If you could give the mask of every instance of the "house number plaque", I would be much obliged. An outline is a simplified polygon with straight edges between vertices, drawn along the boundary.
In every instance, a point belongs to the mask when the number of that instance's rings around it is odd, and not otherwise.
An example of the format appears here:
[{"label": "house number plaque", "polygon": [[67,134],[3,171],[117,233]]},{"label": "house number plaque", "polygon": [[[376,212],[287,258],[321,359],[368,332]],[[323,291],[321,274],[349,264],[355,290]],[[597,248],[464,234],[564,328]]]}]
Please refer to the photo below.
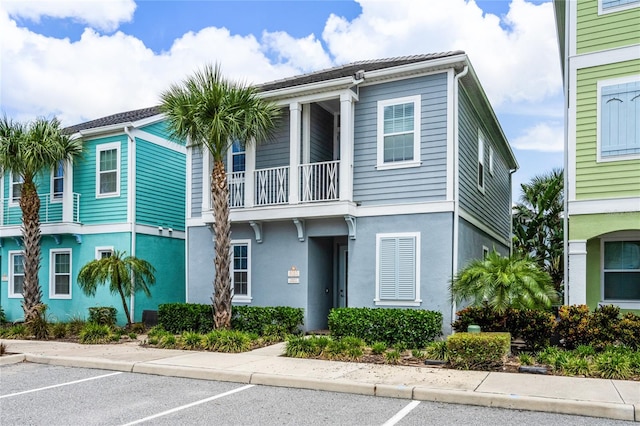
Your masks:
[{"label": "house number plaque", "polygon": [[288,269],[288,284],[299,284],[300,280],[300,271],[294,266],[293,265],[289,271]]}]

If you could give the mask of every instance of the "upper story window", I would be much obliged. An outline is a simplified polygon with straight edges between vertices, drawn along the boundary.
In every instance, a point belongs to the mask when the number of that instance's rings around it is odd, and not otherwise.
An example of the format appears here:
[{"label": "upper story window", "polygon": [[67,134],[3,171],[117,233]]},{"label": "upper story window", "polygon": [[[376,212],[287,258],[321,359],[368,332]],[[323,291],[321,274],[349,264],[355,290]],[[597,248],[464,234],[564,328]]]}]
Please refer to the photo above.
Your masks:
[{"label": "upper story window", "polygon": [[120,188],[120,143],[112,143],[110,144],[97,145],[96,150],[96,197],[118,196]]},{"label": "upper story window", "polygon": [[598,159],[604,161],[609,160],[626,159],[640,156],[640,76],[598,82],[598,127]]},{"label": "upper story window", "polygon": [[484,136],[480,130],[478,133],[478,156],[477,179],[477,185],[479,190],[483,192],[485,187],[484,169],[485,143]]},{"label": "upper story window", "polygon": [[635,7],[640,6],[640,0],[599,0],[599,14],[614,12],[629,9]]},{"label": "upper story window", "polygon": [[409,97],[380,101],[377,104],[377,168],[382,169],[406,167],[415,167],[420,165],[420,119],[421,113],[420,96],[413,96]]},{"label": "upper story window", "polygon": [[11,172],[10,198],[10,202],[15,204],[19,203],[21,195],[22,188],[24,181],[23,177],[21,175],[17,175]]},{"label": "upper story window", "polygon": [[61,250],[50,250],[50,298],[71,298],[71,249],[63,249]]},{"label": "upper story window", "polygon": [[95,252],[95,256],[96,260],[101,260],[99,259],[107,258],[112,256],[114,250],[112,246],[105,246],[103,247],[96,247]]},{"label": "upper story window", "polygon": [[245,147],[237,141],[233,143],[231,156],[232,172],[240,172],[245,171],[245,162],[246,158]]},{"label": "upper story window", "polygon": [[232,262],[231,274],[232,280],[232,285],[234,290],[233,297],[234,302],[251,302],[251,285],[250,262],[250,240],[236,240],[231,242]]},{"label": "upper story window", "polygon": [[490,146],[489,149],[489,172],[492,177],[494,174],[494,154],[493,147]]},{"label": "upper story window", "polygon": [[62,200],[64,191],[64,162],[60,162],[52,169],[51,192],[51,196],[52,200]]},{"label": "upper story window", "polygon": [[630,240],[613,240],[609,241],[603,240],[602,246],[603,250],[602,281],[602,287],[603,299],[607,301],[640,302],[640,240]]},{"label": "upper story window", "polygon": [[23,252],[13,251],[15,252],[9,252],[9,281],[8,296],[12,298],[17,298],[22,297],[24,284],[24,276],[25,272],[24,263],[24,256]]},{"label": "upper story window", "polygon": [[414,306],[419,306],[420,302],[420,233],[400,233],[396,234],[376,234],[376,292],[375,305]]}]

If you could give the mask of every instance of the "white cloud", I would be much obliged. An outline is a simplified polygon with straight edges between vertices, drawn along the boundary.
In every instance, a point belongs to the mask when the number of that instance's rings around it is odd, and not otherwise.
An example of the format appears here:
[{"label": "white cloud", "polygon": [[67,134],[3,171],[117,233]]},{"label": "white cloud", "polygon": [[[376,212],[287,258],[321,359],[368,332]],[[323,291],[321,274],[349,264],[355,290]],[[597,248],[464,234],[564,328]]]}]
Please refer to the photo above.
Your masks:
[{"label": "white cloud", "polygon": [[511,145],[516,148],[522,150],[549,152],[563,152],[564,148],[564,134],[562,123],[551,122],[549,123],[539,123],[532,127],[525,129],[520,136],[511,141]]},{"label": "white cloud", "polygon": [[3,7],[11,16],[27,19],[38,23],[42,17],[61,18],[59,19],[69,18],[88,25],[94,28],[112,32],[123,22],[129,22],[133,17],[136,6],[134,0],[68,0],[64,1],[48,0],[4,0]]},{"label": "white cloud", "polygon": [[473,0],[431,0],[427,1],[401,0],[388,1],[372,0],[359,0],[363,13],[352,21],[333,15],[328,19],[322,36],[339,64],[353,60],[423,53],[463,50],[467,53],[493,105],[497,106],[507,102],[539,102],[561,90],[561,80],[558,51],[552,3],[535,5],[524,0],[513,0],[501,26],[500,18],[491,14],[484,14]]},{"label": "white cloud", "polygon": [[300,39],[295,39],[285,32],[264,32],[262,40],[266,48],[271,51],[276,52],[279,60],[305,72],[311,72],[330,67],[333,65],[330,56],[325,52],[321,43],[313,34]]}]

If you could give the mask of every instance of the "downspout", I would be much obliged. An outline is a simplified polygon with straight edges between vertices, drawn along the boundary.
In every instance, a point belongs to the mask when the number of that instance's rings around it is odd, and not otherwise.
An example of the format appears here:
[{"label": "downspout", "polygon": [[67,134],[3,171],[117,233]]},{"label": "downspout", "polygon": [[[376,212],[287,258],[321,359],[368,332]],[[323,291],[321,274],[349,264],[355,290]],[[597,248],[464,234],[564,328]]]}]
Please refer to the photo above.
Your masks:
[{"label": "downspout", "polygon": [[509,256],[512,257],[513,255],[513,239],[514,241],[513,234],[513,191],[512,184],[513,180],[512,178],[513,174],[517,171],[517,167],[509,170],[509,186],[511,189],[509,196],[510,222],[509,220],[510,226],[510,230],[509,234],[510,238],[509,245]]},{"label": "downspout", "polygon": [[563,215],[563,264],[564,296],[564,304],[569,306],[569,261],[568,257],[569,217],[569,179],[568,175],[569,169],[569,157],[568,153],[569,145],[569,101],[569,80],[571,76],[569,68],[569,53],[571,32],[572,28],[569,27],[571,20],[569,2],[565,2],[565,18],[564,63],[564,76],[563,80],[564,102],[564,170],[563,175],[564,195],[563,206],[564,210]]},{"label": "downspout", "polygon": [[[128,154],[128,202],[131,239],[130,256],[136,256],[136,172],[135,174],[136,167],[135,160],[136,156],[135,143],[135,137],[131,134],[129,126],[125,126],[124,131],[128,138],[129,145]],[[130,297],[130,314],[131,318],[129,319],[133,324],[135,316],[135,293],[133,272],[131,272],[131,276],[130,278],[133,291]]]},{"label": "downspout", "polygon": [[[459,80],[468,74],[468,65],[465,65],[462,71],[454,76],[453,93],[453,154],[454,158],[453,167],[453,227],[452,278],[457,274],[458,268],[458,257],[459,237],[458,233],[459,227],[459,156],[458,145],[459,134],[458,130],[459,112]],[[453,321],[457,310],[455,301],[452,294],[452,303],[451,320]]]}]

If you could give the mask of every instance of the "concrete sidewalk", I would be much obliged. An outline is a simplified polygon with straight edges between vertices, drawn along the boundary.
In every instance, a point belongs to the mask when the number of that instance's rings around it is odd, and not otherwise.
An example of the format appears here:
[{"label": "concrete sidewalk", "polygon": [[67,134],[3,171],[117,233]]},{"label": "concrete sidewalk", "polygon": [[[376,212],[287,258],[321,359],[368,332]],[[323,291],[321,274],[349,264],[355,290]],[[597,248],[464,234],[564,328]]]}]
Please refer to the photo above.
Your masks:
[{"label": "concrete sidewalk", "polygon": [[138,342],[104,345],[85,345],[57,342],[14,340],[4,340],[8,352],[16,354],[0,356],[0,365],[24,361],[54,365],[92,368],[159,375],[351,393],[420,400],[496,407],[598,417],[640,422],[640,382],[492,372],[462,371],[438,368],[397,366],[281,357],[285,343],[239,354],[158,349],[141,347]]}]

